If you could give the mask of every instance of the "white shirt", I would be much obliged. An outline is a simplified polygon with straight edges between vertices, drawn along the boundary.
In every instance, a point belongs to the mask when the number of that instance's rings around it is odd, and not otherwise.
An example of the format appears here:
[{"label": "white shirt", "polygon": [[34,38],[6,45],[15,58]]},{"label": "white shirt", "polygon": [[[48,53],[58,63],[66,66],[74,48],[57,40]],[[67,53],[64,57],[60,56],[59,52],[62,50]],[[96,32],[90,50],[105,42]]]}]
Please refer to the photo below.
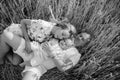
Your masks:
[{"label": "white shirt", "polygon": [[32,40],[38,41],[41,42],[47,37],[48,37],[51,32],[51,31],[56,23],[48,22],[44,20],[38,19],[40,20],[31,20],[31,26],[28,26],[28,34]]}]

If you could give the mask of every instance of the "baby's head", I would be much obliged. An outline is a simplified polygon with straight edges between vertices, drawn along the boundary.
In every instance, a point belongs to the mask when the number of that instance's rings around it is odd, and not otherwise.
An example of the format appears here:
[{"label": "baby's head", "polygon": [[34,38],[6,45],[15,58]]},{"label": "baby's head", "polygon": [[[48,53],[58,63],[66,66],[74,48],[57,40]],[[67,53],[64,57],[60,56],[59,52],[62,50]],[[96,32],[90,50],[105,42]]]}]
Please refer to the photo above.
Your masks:
[{"label": "baby's head", "polygon": [[65,50],[73,46],[74,46],[74,42],[70,39],[64,39],[66,40],[61,40],[59,44],[60,47],[64,50]]}]

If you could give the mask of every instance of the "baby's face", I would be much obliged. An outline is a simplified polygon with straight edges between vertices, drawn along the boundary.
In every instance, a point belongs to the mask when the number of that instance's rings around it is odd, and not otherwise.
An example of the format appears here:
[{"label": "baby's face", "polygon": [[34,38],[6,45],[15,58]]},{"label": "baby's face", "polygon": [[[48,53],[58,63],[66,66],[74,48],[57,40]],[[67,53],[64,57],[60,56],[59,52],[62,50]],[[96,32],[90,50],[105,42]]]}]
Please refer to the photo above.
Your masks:
[{"label": "baby's face", "polygon": [[65,39],[69,37],[70,35],[69,30],[67,29],[63,30],[61,30],[61,34],[60,32],[62,39]]},{"label": "baby's face", "polygon": [[67,39],[65,40],[61,40],[59,44],[62,49],[65,50],[73,46],[74,44],[72,40],[71,39]]}]

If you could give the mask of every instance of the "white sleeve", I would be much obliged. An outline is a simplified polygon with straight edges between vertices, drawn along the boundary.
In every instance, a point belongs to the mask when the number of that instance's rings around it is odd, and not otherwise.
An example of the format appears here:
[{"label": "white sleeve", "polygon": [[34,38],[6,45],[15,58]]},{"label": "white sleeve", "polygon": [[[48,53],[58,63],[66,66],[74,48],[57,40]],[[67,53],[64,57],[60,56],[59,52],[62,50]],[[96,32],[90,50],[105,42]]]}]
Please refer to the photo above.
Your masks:
[{"label": "white sleeve", "polygon": [[74,47],[71,48],[66,51],[65,50],[67,57],[71,59],[73,63],[73,66],[77,64],[80,59],[81,55],[78,50]]}]

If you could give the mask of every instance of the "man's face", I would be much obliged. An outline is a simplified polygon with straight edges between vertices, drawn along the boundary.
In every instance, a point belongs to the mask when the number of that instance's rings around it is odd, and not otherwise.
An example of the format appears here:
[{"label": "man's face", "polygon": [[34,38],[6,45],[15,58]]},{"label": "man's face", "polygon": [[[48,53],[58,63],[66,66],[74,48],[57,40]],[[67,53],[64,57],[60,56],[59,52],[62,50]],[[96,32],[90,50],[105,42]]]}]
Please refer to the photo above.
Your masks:
[{"label": "man's face", "polygon": [[81,37],[82,36],[84,40],[86,40],[90,39],[90,34],[83,32],[85,33],[81,33]]},{"label": "man's face", "polygon": [[82,34],[78,34],[76,38],[75,37],[74,42],[75,46],[82,46],[87,43],[90,39],[90,34],[84,33],[80,33]]}]

